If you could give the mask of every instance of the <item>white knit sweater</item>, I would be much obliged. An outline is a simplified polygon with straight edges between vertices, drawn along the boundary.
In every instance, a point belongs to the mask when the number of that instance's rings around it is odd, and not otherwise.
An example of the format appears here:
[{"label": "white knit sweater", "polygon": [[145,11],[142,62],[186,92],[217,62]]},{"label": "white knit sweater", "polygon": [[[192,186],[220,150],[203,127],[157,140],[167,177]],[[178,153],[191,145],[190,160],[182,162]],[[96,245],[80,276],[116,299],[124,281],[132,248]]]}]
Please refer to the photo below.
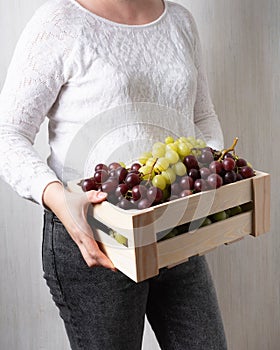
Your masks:
[{"label": "white knit sweater", "polygon": [[[17,45],[0,98],[0,151],[1,177],[7,182],[22,196],[42,204],[42,193],[47,184],[58,179],[64,181],[63,173],[68,166],[66,159],[73,144],[78,150],[77,135],[81,138],[81,130],[88,130],[88,125],[101,134],[100,139],[110,130],[111,147],[117,149],[119,140],[123,142],[127,135],[127,150],[131,141],[138,135],[147,140],[156,136],[155,127],[146,127],[150,122],[168,131],[187,136],[194,132],[189,126],[192,122],[199,128],[208,144],[217,149],[223,148],[223,138],[219,122],[213,108],[209,94],[206,76],[201,59],[201,49],[197,30],[192,15],[182,6],[165,0],[165,11],[156,21],[142,25],[129,25],[116,23],[91,13],[73,0],[49,0],[38,10],[26,27]],[[129,123],[129,117],[114,116],[114,112],[108,117],[100,118],[100,113],[117,106],[130,106],[139,103],[146,107],[150,104],[168,107],[172,113],[159,119],[151,117],[141,123],[137,118],[126,131],[122,130],[125,123]],[[49,143],[51,151],[47,163],[42,160],[33,148],[35,137],[46,115],[49,119]],[[102,148],[108,150],[105,142],[105,147],[97,147],[99,159]],[[122,132],[116,132],[117,125],[121,126]],[[85,147],[81,146],[81,152],[85,152]],[[178,111],[178,116],[174,116],[174,111]]]}]

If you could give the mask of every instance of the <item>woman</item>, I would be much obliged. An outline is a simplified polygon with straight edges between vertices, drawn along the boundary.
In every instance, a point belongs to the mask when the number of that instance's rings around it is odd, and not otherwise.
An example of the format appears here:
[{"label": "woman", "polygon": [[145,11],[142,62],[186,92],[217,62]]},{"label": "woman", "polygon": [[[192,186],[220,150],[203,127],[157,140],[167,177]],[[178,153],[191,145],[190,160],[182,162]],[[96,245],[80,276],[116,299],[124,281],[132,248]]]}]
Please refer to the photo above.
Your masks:
[{"label": "woman", "polygon": [[[55,302],[63,319],[72,349],[100,350],[101,348],[110,350],[141,349],[144,318],[146,314],[162,349],[226,349],[226,342],[215,293],[205,258],[196,257],[185,263],[171,269],[161,269],[159,276],[137,284],[115,269],[111,261],[102,253],[93,237],[91,229],[86,220],[86,213],[89,205],[103,201],[107,197],[103,192],[89,191],[86,196],[73,195],[64,189],[61,173],[67,150],[76,132],[95,115],[109,108],[133,102],[150,102],[170,107],[187,116],[204,134],[208,144],[216,148],[223,148],[223,139],[220,125],[210,100],[196,25],[191,15],[184,7],[168,1],[154,0],[50,0],[35,13],[25,29],[16,48],[1,95],[0,104],[1,139],[0,143],[1,175],[20,195],[38,203],[45,208],[43,250],[43,264],[44,274]],[[35,136],[46,115],[49,119],[49,139],[51,153],[47,165],[41,160],[32,147]]]}]

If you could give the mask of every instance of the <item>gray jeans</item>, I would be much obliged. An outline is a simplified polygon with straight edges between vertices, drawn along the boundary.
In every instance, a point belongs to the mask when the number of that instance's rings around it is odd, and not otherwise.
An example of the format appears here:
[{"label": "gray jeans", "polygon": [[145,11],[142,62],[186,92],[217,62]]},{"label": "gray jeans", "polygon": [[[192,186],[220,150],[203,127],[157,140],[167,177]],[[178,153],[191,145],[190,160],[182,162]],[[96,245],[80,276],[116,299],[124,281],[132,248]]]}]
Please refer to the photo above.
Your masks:
[{"label": "gray jeans", "polygon": [[204,257],[193,257],[190,261],[169,269],[163,268],[158,276],[137,284],[120,272],[113,272],[102,267],[88,268],[78,248],[57,217],[52,213],[46,211],[44,219],[43,242],[42,250],[44,275],[55,303],[58,307],[65,326],[72,349],[77,350],[141,350],[145,314],[146,314],[162,350],[222,350],[227,349],[223,326],[217,302],[215,291],[206,261]]}]

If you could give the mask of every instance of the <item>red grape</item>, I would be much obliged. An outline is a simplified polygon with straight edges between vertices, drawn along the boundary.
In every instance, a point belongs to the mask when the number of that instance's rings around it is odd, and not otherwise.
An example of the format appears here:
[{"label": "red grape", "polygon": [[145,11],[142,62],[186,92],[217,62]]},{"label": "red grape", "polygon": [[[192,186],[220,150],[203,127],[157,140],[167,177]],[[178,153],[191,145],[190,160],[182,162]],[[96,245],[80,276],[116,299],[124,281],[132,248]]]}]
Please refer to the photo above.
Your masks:
[{"label": "red grape", "polygon": [[211,173],[212,172],[208,169],[210,168],[202,167],[200,170],[200,174],[202,179],[207,179],[207,178]]},{"label": "red grape", "polygon": [[192,169],[199,169],[198,163],[196,157],[192,155],[188,155],[187,157],[186,155],[183,161],[184,165],[186,166],[188,171],[190,171]]},{"label": "red grape", "polygon": [[142,166],[138,163],[133,163],[130,168],[131,170],[135,170],[138,171],[141,167]]},{"label": "red grape", "polygon": [[224,176],[223,177],[223,182],[224,184],[228,184],[236,181],[237,179],[237,174],[232,170],[227,172],[226,172]]},{"label": "red grape", "polygon": [[123,168],[124,167],[120,167],[116,169],[115,170],[115,174],[120,184],[121,183],[125,180],[125,179],[128,173],[127,169]]},{"label": "red grape", "polygon": [[217,174],[213,173],[212,174],[208,176],[207,181],[208,185],[213,189],[221,187],[223,183],[223,180],[221,176]]},{"label": "red grape", "polygon": [[229,158],[234,159],[234,157],[231,153],[227,152],[224,156],[224,159]]},{"label": "red grape", "polygon": [[171,194],[174,195],[178,195],[181,191],[182,190],[179,184],[180,183],[175,182],[171,184]]},{"label": "red grape", "polygon": [[158,203],[162,201],[163,197],[163,191],[160,189],[156,187],[151,187],[147,192],[147,199],[152,203]]},{"label": "red grape", "polygon": [[105,164],[101,163],[99,165],[98,163],[95,167],[95,171],[102,170],[108,171],[108,168]]},{"label": "red grape", "polygon": [[202,152],[199,158],[199,161],[204,164],[210,164],[214,159],[213,155],[211,151],[207,151],[207,150]]},{"label": "red grape", "polygon": [[194,181],[192,177],[188,176],[183,176],[180,180],[179,184],[182,189],[184,190],[189,189],[193,189]]},{"label": "red grape", "polygon": [[116,189],[115,191],[115,195],[118,197],[121,196],[125,196],[127,192],[129,189],[129,187],[125,184],[119,184]]},{"label": "red grape", "polygon": [[229,171],[230,171],[234,170],[235,166],[235,162],[234,159],[230,158],[225,158],[227,159],[224,159],[222,163],[224,170]]},{"label": "red grape", "polygon": [[125,182],[129,188],[131,188],[139,184],[140,184],[140,178],[137,174],[131,173],[129,174],[128,174],[125,180]]},{"label": "red grape", "polygon": [[196,192],[200,192],[206,190],[207,190],[208,187],[207,184],[206,180],[202,179],[197,179],[196,181],[195,179],[194,186],[194,191]]},{"label": "red grape", "polygon": [[223,166],[221,162],[217,161],[212,161],[214,162],[211,162],[209,166],[209,170],[213,173],[220,174],[222,172],[223,168]]},{"label": "red grape", "polygon": [[194,181],[200,178],[200,173],[198,169],[195,169],[193,168],[189,170],[188,174]]},{"label": "red grape", "polygon": [[146,198],[144,198],[139,201],[137,207],[138,205],[138,209],[142,210],[143,209],[149,208],[150,207],[152,203]]},{"label": "red grape", "polygon": [[105,192],[109,194],[110,193],[111,193],[115,192],[118,185],[118,184],[117,180],[107,180],[107,181],[103,183],[101,188],[103,192]]},{"label": "red grape", "polygon": [[134,201],[137,201],[142,198],[145,198],[147,193],[147,188],[145,186],[141,185],[137,185],[132,188],[132,197]]},{"label": "red grape", "polygon": [[98,188],[96,183],[94,179],[95,178],[87,178],[89,179],[84,179],[81,184],[82,189],[84,192],[92,190],[97,190]]},{"label": "red grape", "polygon": [[190,195],[194,193],[190,190],[187,189],[182,191],[181,190],[180,197],[185,197]]},{"label": "red grape", "polygon": [[254,171],[251,167],[247,166],[244,166],[239,169],[239,173],[241,174],[242,178],[249,178],[254,176],[254,174],[255,176]]},{"label": "red grape", "polygon": [[108,178],[109,177],[108,173],[104,170],[99,170],[97,171],[96,171],[94,175],[94,180],[97,181],[95,182],[100,184],[105,182]]},{"label": "red grape", "polygon": [[124,198],[122,198],[120,202],[119,201],[118,205],[121,209],[125,209],[125,210],[129,209],[133,209],[134,207],[133,203],[131,203],[128,199]]},{"label": "red grape", "polygon": [[115,169],[119,168],[120,167],[122,166],[120,164],[116,162],[113,162],[109,164],[108,169],[109,171]]},{"label": "red grape", "polygon": [[238,158],[236,161],[236,166],[239,167],[247,166],[247,161],[246,160],[242,158]]}]

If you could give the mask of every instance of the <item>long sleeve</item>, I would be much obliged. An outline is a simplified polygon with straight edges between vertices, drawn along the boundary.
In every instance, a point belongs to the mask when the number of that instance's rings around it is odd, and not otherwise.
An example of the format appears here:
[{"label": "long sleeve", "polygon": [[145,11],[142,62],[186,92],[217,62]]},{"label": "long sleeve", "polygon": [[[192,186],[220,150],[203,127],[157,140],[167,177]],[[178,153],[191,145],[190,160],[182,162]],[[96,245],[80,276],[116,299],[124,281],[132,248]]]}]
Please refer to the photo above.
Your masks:
[{"label": "long sleeve", "polygon": [[194,57],[195,63],[197,70],[197,86],[196,99],[194,109],[194,121],[199,133],[201,133],[209,146],[213,147],[214,149],[221,150],[224,146],[224,142],[223,135],[220,123],[216,114],[214,108],[210,95],[205,67],[203,62],[201,45],[199,36],[196,24],[192,17],[192,28],[194,39]]},{"label": "long sleeve", "polygon": [[42,193],[47,184],[58,180],[55,174],[39,156],[33,147],[34,140],[45,117],[55,101],[64,82],[62,58],[60,52],[63,48],[61,37],[56,36],[56,29],[50,26],[47,21],[40,22],[41,16],[33,17],[26,27],[19,40],[14,53],[0,97],[0,175],[19,195],[42,205]]}]

